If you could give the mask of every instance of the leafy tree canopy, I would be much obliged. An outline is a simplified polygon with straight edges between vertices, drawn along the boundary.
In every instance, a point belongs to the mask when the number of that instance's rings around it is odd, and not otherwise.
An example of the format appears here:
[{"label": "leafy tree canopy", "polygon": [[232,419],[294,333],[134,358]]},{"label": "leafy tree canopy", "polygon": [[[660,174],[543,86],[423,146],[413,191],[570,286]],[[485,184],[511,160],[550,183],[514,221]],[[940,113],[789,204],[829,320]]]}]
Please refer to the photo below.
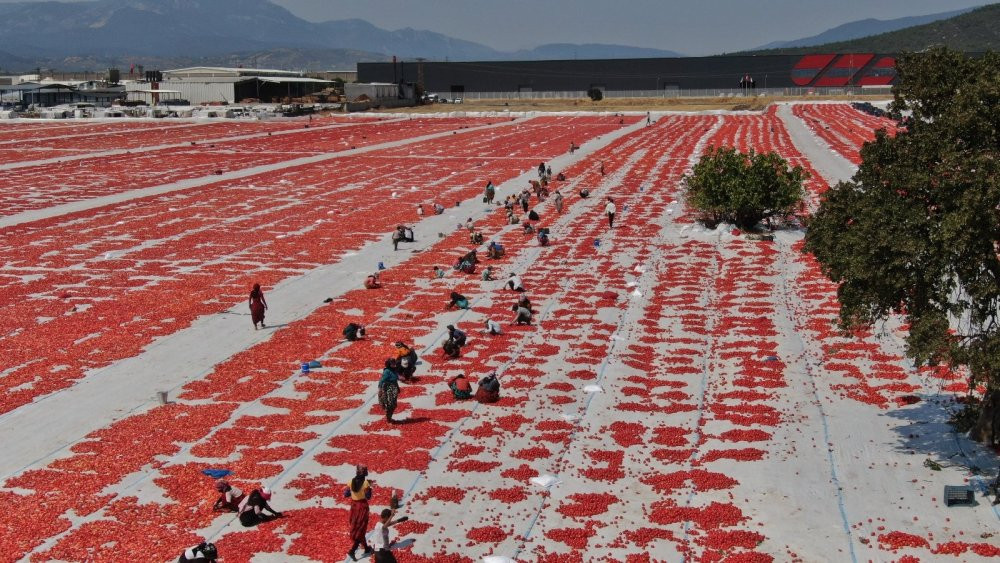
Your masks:
[{"label": "leafy tree canopy", "polygon": [[777,216],[786,216],[794,212],[801,202],[804,194],[803,183],[809,174],[800,167],[789,168],[788,163],[778,153],[742,153],[732,148],[720,148],[710,147],[708,151],[684,178],[687,202],[701,213],[703,222],[713,226],[723,221],[732,223],[745,230],[753,229],[760,221]]},{"label": "leafy tree canopy", "polygon": [[909,324],[908,353],[918,364],[942,364],[969,369],[971,386],[983,383],[987,388],[983,412],[972,434],[978,439],[991,441],[999,437],[994,430],[1000,410],[1000,328],[997,317],[1000,305],[1000,90],[1000,57],[993,52],[976,59],[941,47],[924,53],[903,55],[897,62],[898,78],[891,110],[906,128],[894,137],[883,131],[861,150],[862,162],[854,178],[830,189],[808,228],[805,250],[814,254],[828,277],[839,284],[840,320],[844,328],[863,327],[895,313],[903,315]]}]

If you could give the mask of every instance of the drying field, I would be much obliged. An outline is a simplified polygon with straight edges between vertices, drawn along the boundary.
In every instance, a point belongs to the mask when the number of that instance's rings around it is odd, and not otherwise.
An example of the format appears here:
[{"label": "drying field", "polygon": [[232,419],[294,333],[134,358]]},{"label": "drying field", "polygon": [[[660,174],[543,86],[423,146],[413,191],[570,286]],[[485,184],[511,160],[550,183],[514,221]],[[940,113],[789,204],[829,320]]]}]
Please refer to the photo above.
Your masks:
[{"label": "drying field", "polygon": [[[367,464],[374,480],[373,512],[399,494],[409,521],[395,528],[402,562],[495,561],[976,561],[1000,557],[999,511],[980,495],[975,506],[944,506],[943,486],[969,484],[981,491],[997,469],[996,456],[951,431],[946,422],[967,387],[962,377],[944,370],[916,369],[903,357],[904,326],[895,321],[847,339],[835,330],[836,289],[802,250],[802,231],[788,228],[767,243],[697,225],[683,202],[681,177],[710,145],[777,152],[812,172],[804,215],[814,210],[825,188],[852,175],[861,145],[889,122],[858,113],[845,104],[774,104],[759,112],[655,113],[652,126],[642,115],[550,114],[377,115],[268,122],[17,122],[0,126],[0,462],[0,561],[169,561],[204,538],[217,544],[223,561],[343,561],[348,548],[348,503],[341,495],[357,464]],[[498,185],[498,200],[527,187],[540,160],[567,177],[553,184],[567,199],[561,215],[550,200],[532,203],[553,236],[549,247],[505,222],[503,209],[481,202],[487,179]],[[532,326],[510,325],[516,293],[449,268],[469,247],[468,220],[508,252],[490,263],[500,280],[519,272],[537,313]],[[231,470],[231,481],[246,490],[267,485],[284,517],[250,528],[211,508],[216,496],[207,468]],[[414,382],[402,384],[396,425],[384,421],[375,385],[396,340],[412,342],[422,358]],[[454,401],[444,381],[462,371],[476,380],[492,370],[500,375],[502,400],[494,405]],[[269,306],[266,329],[254,331],[245,298],[254,282],[263,286]],[[450,323],[470,333],[461,358],[445,360],[439,349]],[[389,233],[400,223],[414,225],[416,240],[393,251]],[[340,330],[351,321],[368,326],[368,339],[345,343]],[[452,290],[470,297],[470,310],[444,310]],[[614,197],[619,213],[613,230],[603,217],[605,196]],[[361,281],[381,264],[383,288],[365,291]],[[503,323],[503,335],[481,333],[486,318]],[[415,213],[436,203],[447,207],[442,215]],[[443,279],[432,279],[435,264],[450,270]],[[323,364],[303,374],[309,359]]]}]

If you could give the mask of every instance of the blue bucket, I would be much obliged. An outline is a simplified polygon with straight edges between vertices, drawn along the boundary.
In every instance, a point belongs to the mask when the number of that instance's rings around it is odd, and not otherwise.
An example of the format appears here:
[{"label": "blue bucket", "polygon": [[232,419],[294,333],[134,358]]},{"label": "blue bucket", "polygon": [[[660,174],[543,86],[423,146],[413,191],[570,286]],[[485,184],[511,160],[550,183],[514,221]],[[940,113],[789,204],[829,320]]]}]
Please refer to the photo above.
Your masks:
[{"label": "blue bucket", "polygon": [[377,268],[379,271],[384,270],[386,269],[383,262],[378,262],[378,264]]},{"label": "blue bucket", "polygon": [[594,247],[596,248],[600,246],[600,239],[595,239],[594,242]]},{"label": "blue bucket", "polygon": [[301,366],[301,371],[304,375],[305,374],[310,372],[310,367],[309,363],[302,363]]}]

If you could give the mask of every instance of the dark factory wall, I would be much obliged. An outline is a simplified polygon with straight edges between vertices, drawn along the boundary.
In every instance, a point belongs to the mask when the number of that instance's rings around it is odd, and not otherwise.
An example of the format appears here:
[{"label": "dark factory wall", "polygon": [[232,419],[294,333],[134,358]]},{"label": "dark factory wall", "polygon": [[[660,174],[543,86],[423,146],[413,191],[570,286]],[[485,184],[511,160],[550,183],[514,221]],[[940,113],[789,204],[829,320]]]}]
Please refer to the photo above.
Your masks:
[{"label": "dark factory wall", "polygon": [[757,88],[787,88],[814,85],[822,74],[833,69],[841,75],[851,73],[849,85],[860,84],[878,60],[885,66],[886,57],[874,57],[870,55],[826,55],[726,56],[679,58],[543,61],[358,63],[358,81],[363,82],[423,82],[428,92],[515,92],[519,90],[546,91],[579,91],[597,87],[607,90],[738,89],[744,77],[751,76]]}]

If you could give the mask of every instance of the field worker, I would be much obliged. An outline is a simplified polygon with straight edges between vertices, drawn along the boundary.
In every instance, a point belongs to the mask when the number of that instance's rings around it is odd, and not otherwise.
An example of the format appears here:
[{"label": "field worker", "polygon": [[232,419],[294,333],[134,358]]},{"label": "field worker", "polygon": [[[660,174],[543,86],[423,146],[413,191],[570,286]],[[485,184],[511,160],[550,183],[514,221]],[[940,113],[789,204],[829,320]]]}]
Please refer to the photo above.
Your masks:
[{"label": "field worker", "polygon": [[460,348],[454,340],[448,339],[443,343],[442,348],[442,352],[445,357],[451,359],[457,359],[460,355]]},{"label": "field worker", "polygon": [[605,208],[605,212],[608,218],[609,228],[613,228],[613,225],[616,211],[616,207],[613,199],[609,196],[607,199],[607,203]]},{"label": "field worker", "polygon": [[[269,506],[268,501],[272,498],[272,493],[269,488],[265,487],[261,489],[256,489],[240,502],[238,513],[241,524],[245,527],[250,527],[263,522],[282,516],[280,512],[275,511]],[[271,514],[269,515],[264,514],[265,510]]]},{"label": "field worker", "polygon": [[404,231],[402,226],[397,226],[396,230],[392,234],[391,238],[395,252],[398,250],[398,244],[404,241],[405,236]]},{"label": "field worker", "polygon": [[363,559],[373,552],[366,539],[370,513],[369,502],[372,495],[372,490],[370,482],[367,478],[369,469],[363,465],[357,465],[356,474],[349,483],[348,487],[343,491],[343,497],[351,499],[351,508],[349,514],[349,534],[353,544],[347,554],[352,560],[357,561],[355,554],[356,549],[360,546],[364,547]]},{"label": "field worker", "polygon": [[385,412],[387,422],[394,423],[392,416],[397,406],[397,402],[399,393],[398,375],[394,368],[394,360],[387,359],[381,376],[378,385],[378,400]]},{"label": "field worker", "polygon": [[561,193],[557,190],[554,197],[554,204],[558,214],[561,214],[563,210],[563,197]]},{"label": "field worker", "polygon": [[488,264],[483,271],[481,277],[482,281],[492,281],[495,279],[493,267]]},{"label": "field worker", "polygon": [[475,396],[476,400],[481,403],[496,403],[500,398],[499,394],[500,386],[496,373],[494,372],[484,377],[479,383]]},{"label": "field worker", "polygon": [[217,561],[218,557],[217,549],[215,544],[203,542],[195,546],[184,550],[177,563],[213,563]]},{"label": "field worker", "polygon": [[439,267],[440,266],[434,266],[433,271],[433,279],[439,279],[444,277],[445,275],[445,271],[444,269]]},{"label": "field worker", "polygon": [[549,228],[543,228],[538,230],[537,240],[538,240],[540,246],[548,246],[549,242]]},{"label": "field worker", "polygon": [[456,307],[460,309],[469,309],[469,301],[465,296],[454,291],[452,291],[450,295],[451,302],[446,307],[449,308]]},{"label": "field worker", "polygon": [[365,327],[356,323],[350,323],[344,328],[343,333],[344,337],[349,341],[355,341],[365,336]]},{"label": "field worker", "polygon": [[485,322],[485,332],[490,335],[498,335],[502,334],[502,332],[500,324],[488,318]]},{"label": "field worker", "polygon": [[408,520],[408,517],[402,517],[392,521],[392,518],[395,513],[395,509],[383,509],[380,515],[380,520],[375,526],[372,532],[374,537],[372,547],[375,549],[374,558],[375,563],[398,563],[390,548],[393,545],[389,538],[389,528],[394,525]]},{"label": "field worker", "polygon": [[363,286],[367,289],[376,289],[381,287],[379,280],[379,276],[376,272],[367,276]]},{"label": "field worker", "polygon": [[512,310],[516,313],[514,320],[512,324],[520,325],[524,324],[531,325],[532,313],[530,309],[520,304],[516,304],[512,306]]},{"label": "field worker", "polygon": [[264,321],[265,311],[268,307],[259,283],[255,283],[249,295],[249,306],[251,313],[251,317],[256,331],[259,323],[261,328],[266,328]]},{"label": "field worker", "polygon": [[525,291],[521,278],[515,273],[511,273],[505,285],[505,287],[511,290],[521,292]]},{"label": "field worker", "polygon": [[449,334],[449,339],[454,341],[459,347],[465,346],[467,339],[467,334],[463,331],[457,328],[453,325],[447,325],[447,329]]},{"label": "field worker", "polygon": [[404,380],[408,380],[412,378],[415,372],[418,356],[415,350],[402,342],[395,342],[397,356],[394,360],[398,363],[393,367]]},{"label": "field worker", "polygon": [[487,248],[487,257],[494,259],[499,259],[505,255],[505,251],[504,247],[495,241],[491,241]]},{"label": "field worker", "polygon": [[471,383],[465,376],[465,375],[461,373],[450,380],[449,379],[448,385],[452,392],[455,399],[458,400],[466,400],[472,398],[472,388]]},{"label": "field worker", "polygon": [[495,187],[490,179],[487,184],[485,190],[484,202],[489,204],[493,203],[495,196]]},{"label": "field worker", "polygon": [[213,506],[213,510],[218,511],[238,512],[240,503],[244,497],[244,492],[240,489],[231,485],[223,479],[218,479],[215,484],[216,491],[221,494]]}]

